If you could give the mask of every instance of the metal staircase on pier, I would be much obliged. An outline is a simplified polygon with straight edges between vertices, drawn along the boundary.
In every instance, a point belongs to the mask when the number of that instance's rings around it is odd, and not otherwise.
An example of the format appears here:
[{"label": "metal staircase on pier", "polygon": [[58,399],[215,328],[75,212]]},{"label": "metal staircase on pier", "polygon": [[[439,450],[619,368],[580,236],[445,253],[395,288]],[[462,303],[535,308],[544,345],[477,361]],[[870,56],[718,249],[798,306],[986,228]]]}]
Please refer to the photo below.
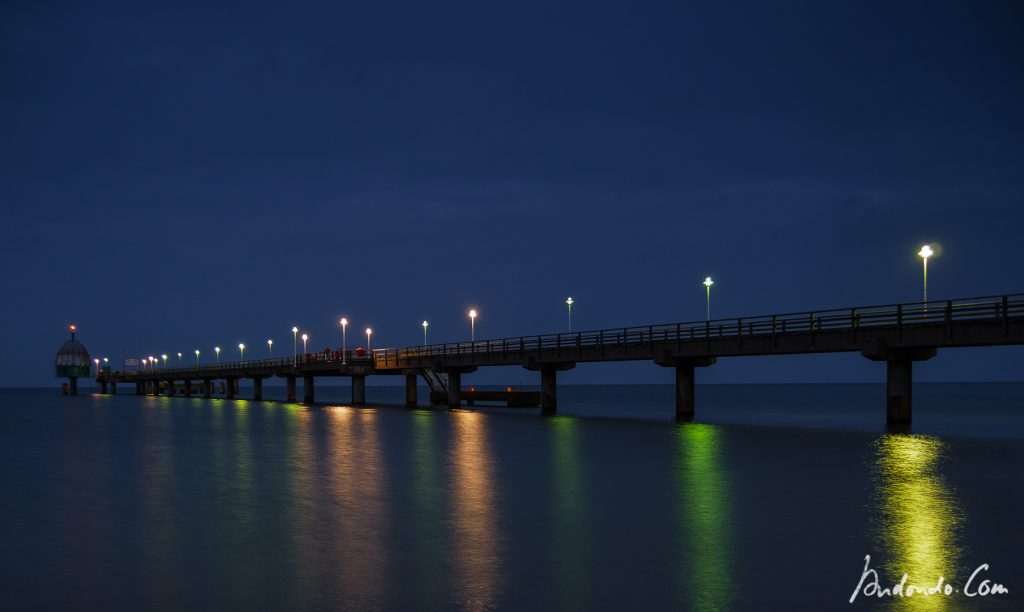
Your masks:
[{"label": "metal staircase on pier", "polygon": [[447,382],[447,377],[444,375],[427,368],[420,371],[421,374],[429,386],[432,396],[436,393],[441,393],[446,395],[448,387]]}]

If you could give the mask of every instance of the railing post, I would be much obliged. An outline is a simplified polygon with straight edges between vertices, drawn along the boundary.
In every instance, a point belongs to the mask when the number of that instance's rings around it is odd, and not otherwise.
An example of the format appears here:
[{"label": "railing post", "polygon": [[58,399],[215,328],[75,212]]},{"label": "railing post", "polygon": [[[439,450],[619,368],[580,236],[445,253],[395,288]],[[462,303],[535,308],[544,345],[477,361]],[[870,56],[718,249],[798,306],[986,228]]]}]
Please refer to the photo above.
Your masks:
[{"label": "railing post", "polygon": [[946,325],[946,333],[948,339],[952,337],[952,300],[947,300],[944,307],[944,318]]},{"label": "railing post", "polygon": [[603,358],[605,354],[605,349],[603,335],[603,330],[598,332],[598,342],[600,349],[600,354]]},{"label": "railing post", "polygon": [[681,335],[681,324],[677,323],[676,326],[676,333],[675,331],[676,337],[677,351],[681,349],[681,342],[682,344]]},{"label": "railing post", "polygon": [[623,343],[623,354],[624,356],[628,355],[628,348],[629,344],[628,337],[628,330],[625,328],[623,328],[622,345]]},{"label": "railing post", "polygon": [[524,337],[520,337],[520,348],[519,350],[521,356],[525,353],[525,342]]},{"label": "railing post", "polygon": [[776,327],[777,319],[777,315],[773,315],[771,321],[772,346],[775,348],[777,344]]},{"label": "railing post", "polygon": [[902,304],[897,305],[897,324],[898,340],[902,341],[902,333],[903,313]]},{"label": "railing post", "polygon": [[579,331],[576,338],[577,357],[581,356],[582,343],[581,334]]},{"label": "railing post", "polygon": [[559,333],[556,337],[556,353],[558,357],[561,357],[561,333]]},{"label": "railing post", "polygon": [[1002,312],[1003,334],[1004,337],[1007,337],[1009,332],[1008,302],[1008,296],[1004,295],[1002,298]]}]

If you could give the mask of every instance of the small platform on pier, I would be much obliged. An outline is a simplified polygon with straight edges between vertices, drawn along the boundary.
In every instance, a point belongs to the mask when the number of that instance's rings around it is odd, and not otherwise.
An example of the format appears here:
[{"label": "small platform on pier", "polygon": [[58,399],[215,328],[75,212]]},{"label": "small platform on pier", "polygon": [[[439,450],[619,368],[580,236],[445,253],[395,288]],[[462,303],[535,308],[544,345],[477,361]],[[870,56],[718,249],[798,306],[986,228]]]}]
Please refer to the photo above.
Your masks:
[{"label": "small platform on pier", "polygon": [[[525,408],[539,407],[541,403],[541,395],[539,391],[525,391],[508,388],[504,390],[480,390],[470,387],[461,391],[461,397],[464,403],[469,406],[474,406],[477,402],[505,404],[506,407]],[[441,390],[431,391],[431,403],[437,405],[443,405],[448,403],[449,399],[447,391]]]}]

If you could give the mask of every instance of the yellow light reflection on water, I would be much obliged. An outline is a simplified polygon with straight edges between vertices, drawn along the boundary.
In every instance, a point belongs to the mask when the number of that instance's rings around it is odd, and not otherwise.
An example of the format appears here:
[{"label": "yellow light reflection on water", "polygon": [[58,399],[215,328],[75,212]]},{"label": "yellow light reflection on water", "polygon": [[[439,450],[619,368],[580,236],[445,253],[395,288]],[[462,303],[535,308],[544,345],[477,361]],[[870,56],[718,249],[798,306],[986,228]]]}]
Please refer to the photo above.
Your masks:
[{"label": "yellow light reflection on water", "polygon": [[[885,558],[878,563],[887,579],[881,581],[884,588],[899,582],[904,573],[908,574],[907,584],[934,587],[941,575],[944,584],[955,581],[959,551],[956,542],[958,530],[962,520],[954,495],[939,470],[945,444],[936,437],[908,434],[888,434],[876,441],[879,524],[875,537]],[[899,609],[928,610],[945,608],[955,601],[945,596],[917,596],[892,599],[892,604]]]},{"label": "yellow light reflection on water", "polygon": [[497,509],[493,473],[494,469],[487,437],[485,414],[467,411],[452,412],[454,435],[451,457],[453,497],[454,580],[460,607],[469,610],[481,610],[493,608],[499,601],[502,571],[498,526],[500,522]]},{"label": "yellow light reflection on water", "polygon": [[721,466],[721,454],[724,434],[720,428],[712,425],[696,423],[685,423],[677,426],[677,465],[681,555],[682,559],[681,594],[684,602],[692,609],[728,609],[732,587],[732,562],[731,505],[728,476]]},{"label": "yellow light reflection on water", "polygon": [[376,411],[371,409],[356,410],[350,407],[338,406],[325,408],[330,438],[326,485],[331,488],[332,513],[336,518],[338,557],[341,561],[340,586],[354,609],[383,609],[387,594],[385,586],[389,580],[387,548],[381,544],[388,541],[387,528],[389,519],[385,493],[387,475],[381,445]]}]

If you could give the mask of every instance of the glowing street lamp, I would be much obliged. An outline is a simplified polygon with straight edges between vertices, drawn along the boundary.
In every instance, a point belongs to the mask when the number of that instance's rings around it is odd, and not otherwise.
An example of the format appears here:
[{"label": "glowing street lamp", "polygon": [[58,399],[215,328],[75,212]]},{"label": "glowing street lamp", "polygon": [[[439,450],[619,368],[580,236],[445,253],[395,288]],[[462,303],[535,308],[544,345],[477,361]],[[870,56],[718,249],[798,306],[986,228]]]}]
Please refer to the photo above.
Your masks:
[{"label": "glowing street lamp", "polygon": [[293,334],[293,343],[294,361],[293,365],[297,368],[297,335],[299,331],[297,327],[293,326],[292,330]]},{"label": "glowing street lamp", "polygon": [[706,287],[706,293],[707,297],[706,306],[706,318],[709,322],[710,318],[710,294],[711,286],[715,283],[710,276],[707,276],[702,284]]},{"label": "glowing street lamp", "polygon": [[196,362],[197,366],[200,362],[200,350],[197,349],[193,352],[195,352]]},{"label": "glowing street lamp", "polygon": [[244,343],[239,343],[238,347],[240,351],[240,360],[244,362],[244,351],[245,347]]},{"label": "glowing street lamp", "polygon": [[343,334],[343,351],[342,349],[343,357],[343,365],[347,364],[346,343],[346,330],[348,322],[346,318],[342,318],[339,322],[342,328]]},{"label": "glowing street lamp", "polygon": [[179,365],[181,364],[182,358],[183,356],[181,352],[177,352],[177,354]]},{"label": "glowing street lamp", "polygon": [[367,338],[367,350],[372,356],[371,341],[371,336],[373,332],[373,330],[372,329],[368,327],[365,331]]},{"label": "glowing street lamp", "polygon": [[272,338],[267,340],[268,348],[268,358],[272,358],[272,350],[273,342]]},{"label": "glowing street lamp", "polygon": [[424,320],[422,323],[424,338],[424,348],[426,347],[427,343],[427,335],[428,325],[429,325],[428,321]]},{"label": "glowing street lamp", "polygon": [[99,362],[100,362],[99,358],[95,358],[94,361],[96,368],[96,375],[98,378],[100,371]]},{"label": "glowing street lamp", "polygon": [[163,361],[163,366],[166,367],[166,365],[168,357],[166,354],[162,354],[161,357]]},{"label": "glowing street lamp", "polygon": [[219,346],[216,346],[214,350],[215,350],[216,356],[216,360],[219,365],[219,355],[221,350]]},{"label": "glowing street lamp", "polygon": [[308,335],[304,333],[301,337],[303,341],[304,353],[304,354],[308,353],[307,346],[307,342],[309,337]]},{"label": "glowing street lamp", "polygon": [[927,266],[929,257],[933,256],[935,254],[930,246],[925,243],[917,254],[922,257],[923,263],[923,301],[926,305],[928,300],[927,293]]},{"label": "glowing street lamp", "polygon": [[574,302],[571,296],[565,301],[568,307],[568,311],[569,333],[573,332],[572,331],[572,320],[571,315]]},{"label": "glowing street lamp", "polygon": [[471,309],[468,314],[471,320],[471,342],[475,342],[475,319],[477,318],[478,314],[475,309]]}]

